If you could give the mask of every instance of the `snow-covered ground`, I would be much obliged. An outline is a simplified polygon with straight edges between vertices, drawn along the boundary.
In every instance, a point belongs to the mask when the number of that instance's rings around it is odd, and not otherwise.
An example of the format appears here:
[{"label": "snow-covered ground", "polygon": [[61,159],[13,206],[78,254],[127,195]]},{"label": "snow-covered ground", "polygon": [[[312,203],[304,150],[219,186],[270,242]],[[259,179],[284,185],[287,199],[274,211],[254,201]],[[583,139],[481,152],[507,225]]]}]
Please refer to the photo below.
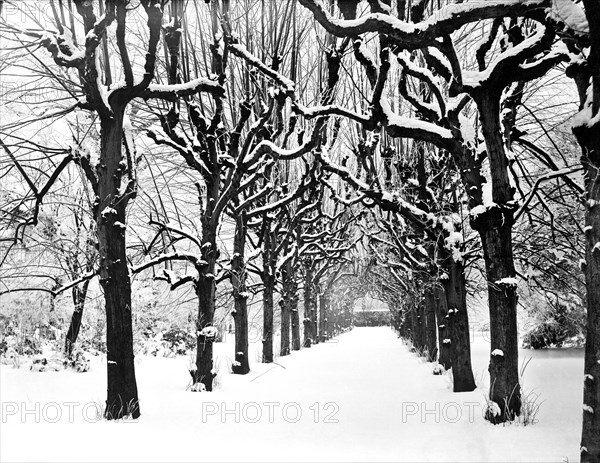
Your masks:
[{"label": "snow-covered ground", "polygon": [[[579,350],[553,351],[522,351],[522,357],[533,357],[524,374],[524,390],[535,389],[543,402],[536,425],[493,426],[482,419],[489,346],[479,332],[473,343],[474,368],[480,388],[471,393],[452,394],[449,375],[432,376],[432,366],[412,355],[389,328],[357,328],[334,341],[297,352],[270,365],[252,364],[253,372],[243,377],[221,373],[217,390],[212,393],[193,393],[185,390],[189,381],[188,358],[171,359],[147,357],[138,359],[137,372],[142,417],[136,422],[107,422],[96,419],[96,413],[103,402],[106,388],[105,369],[99,360],[88,373],[62,372],[34,373],[25,366],[20,369],[2,366],[0,372],[0,399],[3,405],[0,427],[0,461],[211,461],[215,460],[274,461],[513,461],[568,462],[578,461],[582,406],[583,353]],[[215,346],[224,372],[227,355],[234,350],[229,341]]]}]

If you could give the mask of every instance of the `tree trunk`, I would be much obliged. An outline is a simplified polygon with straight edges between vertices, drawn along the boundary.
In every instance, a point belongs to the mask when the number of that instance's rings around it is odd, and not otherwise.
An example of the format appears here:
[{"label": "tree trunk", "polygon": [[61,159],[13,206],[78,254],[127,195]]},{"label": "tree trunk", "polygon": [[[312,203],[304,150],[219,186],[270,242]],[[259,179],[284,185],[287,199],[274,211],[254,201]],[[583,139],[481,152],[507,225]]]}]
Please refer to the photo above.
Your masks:
[{"label": "tree trunk", "polygon": [[305,265],[304,292],[304,321],[303,319],[304,327],[304,347],[310,347],[314,341],[312,324],[313,318],[312,314],[313,284],[312,269],[310,263]]},{"label": "tree trunk", "polygon": [[436,360],[438,352],[437,345],[437,329],[435,309],[434,289],[430,284],[425,290],[424,312],[425,328],[425,338],[427,353],[427,361],[432,362]]},{"label": "tree trunk", "polygon": [[310,306],[310,317],[311,321],[310,325],[311,331],[311,338],[312,342],[316,344],[319,343],[318,328],[319,327],[318,322],[318,286],[315,284],[311,293]]},{"label": "tree trunk", "polygon": [[423,299],[419,303],[418,308],[417,317],[419,333],[420,345],[421,350],[424,351],[427,346],[427,330],[425,310],[425,305]]},{"label": "tree trunk", "polygon": [[107,326],[107,399],[105,413],[106,419],[118,419],[128,416],[139,417],[140,411],[134,365],[133,336],[131,309],[131,286],[126,251],[125,228],[121,225],[126,223],[126,198],[119,195],[123,171],[122,164],[122,149],[124,108],[113,107],[114,118],[101,118],[101,147],[100,164],[98,169],[97,204],[95,219],[97,226],[100,268],[100,284],[104,292]]},{"label": "tree trunk", "polygon": [[453,260],[451,256],[443,261],[448,279],[441,280],[444,286],[448,311],[447,319],[449,327],[450,350],[453,375],[453,392],[467,392],[472,391],[476,388],[471,361],[469,322],[466,300],[466,282],[463,264]]},{"label": "tree trunk", "polygon": [[421,328],[420,312],[421,308],[419,304],[414,304],[411,310],[411,339],[414,346],[417,350],[421,350],[424,346],[422,334],[423,332]]},{"label": "tree trunk", "polygon": [[275,279],[270,275],[264,275],[263,278],[263,336],[262,340],[263,344],[263,348],[262,363],[273,363],[273,333],[274,293]]},{"label": "tree trunk", "polygon": [[235,360],[232,367],[233,374],[246,374],[250,371],[248,353],[248,320],[246,279],[245,258],[246,224],[245,214],[243,211],[236,216],[236,224],[233,248],[233,257],[231,263],[231,281],[233,290],[234,304],[233,316],[235,325]]},{"label": "tree trunk", "polygon": [[586,260],[585,273],[587,293],[587,323],[584,368],[583,423],[581,445],[581,462],[600,462],[600,252],[595,247],[600,241],[600,142],[598,134],[600,130],[600,124],[597,125],[595,134],[590,139],[595,138],[595,148],[590,142],[584,163],[586,167],[586,190],[588,201],[585,224],[586,234]]},{"label": "tree trunk", "polygon": [[448,318],[448,309],[444,287],[438,283],[433,286],[433,295],[436,318],[438,337],[438,348],[439,350],[438,363],[448,370],[452,367],[451,354],[451,342]]},{"label": "tree trunk", "polygon": [[500,415],[488,414],[488,419],[494,423],[498,423],[513,419],[520,414],[521,400],[518,366],[518,341],[516,311],[517,302],[516,285],[501,283],[502,278],[515,274],[514,266],[512,258],[512,244],[510,227],[502,226],[485,231],[481,236],[484,250],[484,258],[488,283],[488,290],[490,321],[490,363],[489,367],[490,379],[490,399],[496,403],[500,409]]},{"label": "tree trunk", "polygon": [[[584,109],[585,101],[581,102],[581,108],[590,113],[573,130],[582,149],[582,163],[585,171],[586,209],[585,219],[586,247],[586,263],[584,271],[586,280],[587,298],[587,330],[584,367],[583,422],[581,444],[581,462],[600,462],[600,255],[597,246],[600,241],[600,11],[596,1],[584,0],[590,31],[591,50],[588,62],[591,79],[591,106]],[[589,75],[579,76],[579,81],[590,82]]]},{"label": "tree trunk", "polygon": [[319,342],[325,342],[327,335],[327,326],[329,306],[329,299],[327,294],[323,293],[320,297],[319,326],[319,332],[318,334]]},{"label": "tree trunk", "polygon": [[504,278],[515,278],[516,274],[513,260],[512,227],[514,220],[513,190],[510,183],[500,120],[499,96],[492,91],[488,91],[480,95],[477,102],[490,165],[492,181],[492,198],[494,205],[487,206],[485,212],[472,221],[481,238],[487,277],[490,320],[491,349],[489,370],[490,374],[490,399],[498,406],[488,410],[487,419],[494,423],[499,423],[514,419],[521,412],[521,392],[519,382],[517,316],[517,286]]},{"label": "tree trunk", "polygon": [[216,288],[214,273],[218,254],[216,244],[216,230],[209,213],[205,213],[203,220],[203,237],[201,251],[202,259],[205,263],[199,273],[195,288],[198,301],[197,336],[196,369],[193,373],[195,384],[203,384],[207,392],[212,391],[214,378],[216,374],[213,368],[213,345],[217,331],[213,325],[215,308]]},{"label": "tree trunk", "polygon": [[89,280],[83,283],[82,287],[76,286],[72,288],[72,297],[74,305],[74,309],[65,341],[65,353],[68,358],[70,358],[79,334],[80,330],[87,291],[89,284]]},{"label": "tree trunk", "polygon": [[[293,296],[291,300],[291,307],[290,311],[291,315],[292,345],[292,350],[297,351],[301,350],[300,320],[298,307],[299,305],[298,286],[294,281],[294,287]],[[294,278],[295,281],[295,275]]]},{"label": "tree trunk", "polygon": [[280,355],[285,356],[290,354],[290,336],[291,318],[293,291],[293,284],[292,280],[293,276],[293,270],[291,260],[289,260],[282,269],[283,293],[282,299],[280,300],[281,314],[281,340]]}]

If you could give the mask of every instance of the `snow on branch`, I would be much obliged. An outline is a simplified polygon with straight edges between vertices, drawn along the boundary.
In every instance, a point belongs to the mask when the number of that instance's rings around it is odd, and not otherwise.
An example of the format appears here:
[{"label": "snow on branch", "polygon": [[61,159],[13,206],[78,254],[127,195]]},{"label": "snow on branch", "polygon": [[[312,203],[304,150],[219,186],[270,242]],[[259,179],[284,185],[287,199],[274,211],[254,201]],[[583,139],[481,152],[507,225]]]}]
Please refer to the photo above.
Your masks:
[{"label": "snow on branch", "polygon": [[295,90],[295,86],[294,82],[268,66],[250,52],[242,45],[237,43],[228,45],[229,50],[235,55],[245,60],[249,64],[257,68],[263,73],[275,81],[284,88],[287,95],[293,96]]},{"label": "snow on branch", "polygon": [[462,72],[463,91],[470,92],[477,91],[483,86],[490,85],[495,86],[504,85],[521,80],[530,80],[546,72],[550,67],[567,58],[567,49],[562,45],[558,45],[539,59],[528,64],[526,61],[545,51],[546,47],[550,47],[555,35],[553,29],[539,24],[536,33],[515,46],[506,50],[499,55],[495,61],[482,71],[466,71]]},{"label": "snow on branch", "polygon": [[[437,102],[438,108],[434,108],[431,104],[425,108],[436,114],[438,120],[441,119],[446,112],[446,108],[445,99],[439,86],[437,85],[436,80],[437,80],[429,69],[418,66],[404,55],[402,53],[397,55],[397,59],[404,69],[403,69],[406,74],[421,80],[426,83],[433,94]],[[422,107],[429,104],[421,101],[419,103]]]},{"label": "snow on branch", "polygon": [[383,124],[389,135],[396,138],[410,138],[421,141],[432,143],[441,148],[446,148],[455,143],[455,138],[450,130],[432,123],[426,121],[400,116],[394,113],[386,100],[382,99],[378,102],[384,118]]},{"label": "snow on branch", "polygon": [[372,189],[369,185],[354,176],[348,169],[333,162],[326,153],[316,152],[316,156],[323,165],[324,169],[334,173],[351,185],[351,186],[386,210],[394,211],[414,222],[419,223],[425,223],[434,226],[438,226],[438,221],[435,216],[422,210],[406,201],[399,196],[385,191]]},{"label": "snow on branch", "polygon": [[9,289],[0,291],[0,296],[10,293],[21,292],[27,292],[36,291],[48,293],[53,297],[55,297],[64,292],[86,281],[91,279],[100,273],[98,270],[92,270],[85,273],[78,278],[69,282],[68,284],[63,285],[56,289],[38,288],[23,288]]},{"label": "snow on branch", "polygon": [[181,97],[190,96],[200,92],[204,92],[209,93],[217,97],[223,97],[225,94],[225,89],[215,81],[205,78],[197,78],[181,84],[169,84],[165,85],[155,84],[151,84],[145,89],[138,93],[138,96],[144,99],[154,98],[161,99],[172,102],[178,101]]},{"label": "snow on branch", "polygon": [[399,46],[404,49],[413,50],[432,45],[437,37],[447,36],[469,23],[499,17],[511,17],[526,16],[542,8],[547,8],[551,6],[551,0],[490,0],[482,1],[476,0],[448,5],[438,11],[428,19],[417,23],[406,22],[387,14],[379,13],[368,14],[354,20],[341,20],[333,17],[321,0],[300,0],[301,4],[312,12],[316,20],[330,33],[340,37],[351,37],[367,33],[382,33],[387,35]]},{"label": "snow on branch", "polygon": [[285,149],[278,146],[274,143],[266,140],[261,141],[247,157],[244,161],[244,168],[248,169],[255,164],[260,161],[263,156],[269,155],[273,158],[279,160],[289,160],[298,158],[312,151],[317,146],[320,139],[320,132],[325,122],[324,118],[319,118],[316,123],[311,136],[304,144],[294,149]]}]

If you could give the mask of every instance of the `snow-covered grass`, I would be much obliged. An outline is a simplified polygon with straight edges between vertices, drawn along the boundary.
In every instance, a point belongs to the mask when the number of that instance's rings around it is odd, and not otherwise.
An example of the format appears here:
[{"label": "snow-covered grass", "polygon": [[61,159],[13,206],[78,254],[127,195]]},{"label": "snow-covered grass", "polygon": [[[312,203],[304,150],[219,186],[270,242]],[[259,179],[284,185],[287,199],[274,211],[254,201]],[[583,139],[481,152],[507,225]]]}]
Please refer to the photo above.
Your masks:
[{"label": "snow-covered grass", "polygon": [[[0,371],[0,399],[3,403],[0,436],[0,461],[210,461],[214,460],[275,461],[369,461],[568,461],[578,461],[581,426],[583,363],[581,350],[526,352],[532,358],[524,375],[527,387],[534,388],[543,402],[534,425],[493,426],[483,419],[486,390],[482,388],[469,393],[454,394],[448,387],[448,375],[432,376],[432,365],[420,361],[389,328],[356,328],[335,340],[277,359],[275,365],[251,364],[252,372],[244,377],[228,374],[224,362],[233,352],[231,335],[225,343],[216,344],[216,356],[221,359],[219,386],[214,393],[193,393],[186,389],[189,383],[188,357],[170,358],[143,357],[136,360],[142,417],[136,422],[96,421],[94,414],[103,402],[106,389],[105,367],[99,358],[88,373],[65,372],[32,373],[26,364],[19,369],[3,365]],[[472,346],[474,372],[485,383],[490,344],[477,335]]]}]

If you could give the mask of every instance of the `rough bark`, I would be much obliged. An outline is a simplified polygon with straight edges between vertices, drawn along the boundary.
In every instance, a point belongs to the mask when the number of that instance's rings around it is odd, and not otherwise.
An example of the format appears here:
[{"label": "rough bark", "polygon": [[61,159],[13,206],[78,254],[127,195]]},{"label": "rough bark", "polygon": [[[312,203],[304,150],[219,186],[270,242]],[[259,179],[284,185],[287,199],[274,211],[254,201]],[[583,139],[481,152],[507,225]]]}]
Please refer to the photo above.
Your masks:
[{"label": "rough bark", "polygon": [[113,118],[101,118],[101,141],[97,188],[98,204],[95,217],[98,238],[100,269],[100,284],[104,293],[107,323],[107,377],[108,390],[105,414],[106,419],[118,419],[128,416],[139,417],[140,411],[135,373],[131,308],[131,285],[127,261],[125,231],[121,224],[126,224],[126,209],[127,201],[118,195],[123,171],[122,160],[123,126],[124,106],[113,105]]},{"label": "rough bark", "polygon": [[304,347],[309,347],[314,343],[312,322],[313,324],[313,294],[314,290],[313,285],[313,273],[311,263],[305,263],[304,286],[304,317],[303,321],[304,325]]},{"label": "rough bark", "polygon": [[291,311],[291,320],[292,342],[292,350],[296,351],[300,350],[301,346],[300,323],[299,311],[298,309],[299,301],[297,284],[294,281],[294,287],[293,296],[291,300],[290,313]]},{"label": "rough bark", "polygon": [[421,327],[421,314],[420,316],[421,307],[419,304],[415,304],[410,310],[411,316],[411,339],[413,344],[416,349],[422,349],[424,345],[423,337],[422,335],[423,331]]},{"label": "rough bark", "polygon": [[473,221],[474,227],[479,233],[482,241],[488,286],[488,295],[490,319],[491,352],[489,369],[490,375],[490,400],[496,403],[499,409],[499,414],[488,413],[487,418],[494,423],[506,422],[521,414],[521,392],[519,382],[517,316],[517,285],[504,283],[503,278],[512,278],[516,276],[513,257],[512,232],[514,204],[512,203],[513,193],[509,178],[500,118],[499,95],[489,89],[476,98],[489,159],[492,182],[492,199],[495,205],[486,207],[486,212]]},{"label": "rough bark", "polygon": [[420,348],[424,351],[427,346],[427,325],[425,309],[425,305],[423,300],[421,300],[418,305],[417,320],[418,324],[420,344]]},{"label": "rough bark", "polygon": [[585,111],[589,111],[588,120],[584,119],[574,127],[574,132],[582,149],[582,162],[585,171],[586,211],[585,217],[586,243],[586,263],[584,271],[586,280],[587,296],[587,331],[584,366],[583,422],[581,444],[581,462],[600,462],[600,253],[596,247],[600,240],[600,9],[594,0],[584,0],[590,31],[591,50],[588,62],[590,73],[583,78],[579,75],[579,80],[590,84],[592,101],[588,102],[589,106],[584,109],[586,102],[582,99],[581,106]]},{"label": "rough bark", "polygon": [[268,275],[263,280],[263,339],[262,337],[263,346],[262,363],[269,363],[273,362],[273,325],[274,303],[274,290],[275,282],[274,278]]},{"label": "rough bark", "polygon": [[452,369],[453,373],[453,392],[466,392],[474,390],[476,386],[472,369],[470,345],[469,321],[466,300],[466,283],[463,264],[453,260],[449,254],[443,260],[448,279],[441,280],[445,290],[448,312],[447,319],[449,327],[449,333]]},{"label": "rough bark", "polygon": [[245,258],[246,224],[245,215],[243,211],[236,216],[236,224],[233,248],[233,257],[231,263],[231,281],[233,290],[234,306],[233,316],[235,325],[235,360],[232,367],[233,374],[246,374],[250,371],[248,355],[248,320],[246,279]]},{"label": "rough bark", "polygon": [[214,378],[216,374],[213,369],[213,345],[215,337],[213,324],[215,307],[216,287],[214,274],[218,255],[216,244],[216,233],[214,224],[210,216],[210,211],[206,211],[203,218],[203,235],[201,251],[201,256],[204,263],[199,273],[195,288],[198,299],[197,338],[196,369],[193,375],[196,383],[202,383],[207,391],[212,391]]},{"label": "rough bark", "polygon": [[281,338],[280,355],[283,356],[289,355],[291,351],[290,348],[291,341],[290,336],[290,331],[292,320],[292,308],[294,295],[293,283],[292,279],[294,278],[293,271],[292,262],[290,259],[284,266],[282,270],[282,277],[283,295],[280,301],[281,315]]},{"label": "rough bark", "polygon": [[319,342],[324,342],[327,337],[327,329],[329,306],[329,298],[327,293],[320,294],[319,310],[319,321],[318,336]]},{"label": "rough bark", "polygon": [[447,317],[448,313],[448,308],[446,300],[446,296],[444,288],[439,284],[435,284],[433,287],[433,300],[435,311],[438,335],[438,350],[439,348],[438,363],[440,364],[447,370],[452,367],[451,352],[451,343],[443,341],[451,340],[450,335],[449,325]]},{"label": "rough bark", "polygon": [[425,332],[425,342],[427,353],[427,361],[432,362],[436,360],[438,352],[437,343],[437,330],[435,309],[434,292],[433,288],[430,284],[425,290],[424,310]]}]

